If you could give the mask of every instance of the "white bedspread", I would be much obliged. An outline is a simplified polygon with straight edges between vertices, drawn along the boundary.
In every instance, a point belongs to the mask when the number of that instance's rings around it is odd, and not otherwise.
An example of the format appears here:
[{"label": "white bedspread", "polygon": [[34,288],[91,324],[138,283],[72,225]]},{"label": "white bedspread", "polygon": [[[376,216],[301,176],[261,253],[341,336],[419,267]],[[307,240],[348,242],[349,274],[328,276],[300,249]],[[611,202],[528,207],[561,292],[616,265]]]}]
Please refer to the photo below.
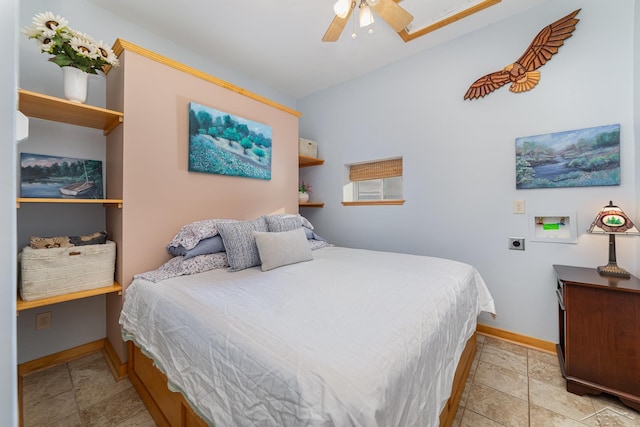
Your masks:
[{"label": "white bedspread", "polygon": [[127,290],[120,321],[125,339],[133,339],[167,376],[173,390],[179,390],[202,417],[217,426],[437,426],[439,414],[450,394],[454,372],[466,341],[474,333],[479,311],[494,312],[493,299],[476,269],[466,264],[437,258],[333,247],[313,251],[314,260],[262,272],[258,267],[232,273],[223,269],[165,280],[157,283],[136,279]]}]

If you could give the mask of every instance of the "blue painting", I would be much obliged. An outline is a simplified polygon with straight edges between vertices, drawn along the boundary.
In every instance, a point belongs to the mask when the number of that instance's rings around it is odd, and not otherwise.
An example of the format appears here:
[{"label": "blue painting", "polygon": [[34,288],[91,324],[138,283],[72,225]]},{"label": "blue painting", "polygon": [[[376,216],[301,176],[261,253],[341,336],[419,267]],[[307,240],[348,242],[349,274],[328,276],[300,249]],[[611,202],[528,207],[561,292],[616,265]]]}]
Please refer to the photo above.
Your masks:
[{"label": "blue painting", "polygon": [[516,138],[516,189],[522,189],[620,185],[620,124],[613,124],[597,127],[540,135]]},{"label": "blue painting", "polygon": [[191,102],[189,108],[189,171],[206,173],[227,175],[269,180],[271,179],[272,140],[272,131],[270,126],[243,118],[205,106]]},{"label": "blue painting", "polygon": [[103,199],[103,185],[102,162],[97,160],[87,160],[74,158],[25,153],[21,153],[20,169],[21,173],[21,198],[66,198]]}]

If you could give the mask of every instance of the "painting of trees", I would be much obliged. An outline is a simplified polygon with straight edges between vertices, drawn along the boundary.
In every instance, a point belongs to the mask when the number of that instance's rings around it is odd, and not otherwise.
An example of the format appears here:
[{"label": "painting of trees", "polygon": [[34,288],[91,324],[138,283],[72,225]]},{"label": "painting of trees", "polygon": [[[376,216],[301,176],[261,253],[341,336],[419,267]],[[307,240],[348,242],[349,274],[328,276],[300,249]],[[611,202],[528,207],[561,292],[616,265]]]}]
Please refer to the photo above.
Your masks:
[{"label": "painting of trees", "polygon": [[243,118],[192,102],[189,106],[189,171],[239,176],[263,179],[271,179],[271,162],[272,134],[270,126]]}]

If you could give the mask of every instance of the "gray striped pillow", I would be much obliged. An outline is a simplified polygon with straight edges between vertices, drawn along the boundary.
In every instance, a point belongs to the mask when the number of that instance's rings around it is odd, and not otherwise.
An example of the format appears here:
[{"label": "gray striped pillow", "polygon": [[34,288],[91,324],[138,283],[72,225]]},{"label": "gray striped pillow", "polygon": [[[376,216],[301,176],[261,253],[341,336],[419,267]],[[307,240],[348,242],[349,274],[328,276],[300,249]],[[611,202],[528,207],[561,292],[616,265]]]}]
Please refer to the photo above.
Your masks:
[{"label": "gray striped pillow", "polygon": [[262,216],[252,221],[247,221],[223,223],[217,224],[218,231],[223,241],[227,253],[228,261],[230,266],[229,271],[238,271],[261,264],[260,258],[255,238],[252,234],[252,231],[267,232],[268,228],[265,218]]}]

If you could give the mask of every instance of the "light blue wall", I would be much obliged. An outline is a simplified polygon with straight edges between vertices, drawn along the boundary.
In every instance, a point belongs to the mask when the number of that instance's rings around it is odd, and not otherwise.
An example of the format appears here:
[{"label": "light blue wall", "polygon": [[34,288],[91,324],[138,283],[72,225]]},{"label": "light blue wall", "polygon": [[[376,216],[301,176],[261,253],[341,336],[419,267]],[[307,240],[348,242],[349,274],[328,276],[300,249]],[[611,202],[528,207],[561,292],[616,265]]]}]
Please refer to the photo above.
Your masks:
[{"label": "light blue wall", "polygon": [[[607,263],[607,238],[584,233],[599,209],[612,199],[637,219],[638,176],[635,170],[639,160],[634,135],[634,1],[549,1],[527,12],[350,81],[299,100],[297,109],[303,113],[300,124],[300,136],[317,141],[319,156],[326,160],[325,165],[301,170],[306,182],[313,184],[314,198],[325,202],[325,209],[303,209],[302,213],[316,225],[319,233],[337,245],[422,254],[457,259],[477,266],[495,297],[498,319],[483,315],[480,323],[549,341],[557,341],[557,309],[553,263],[591,267]],[[621,186],[608,187],[515,190],[515,138],[614,123],[621,124]],[[481,76],[515,62],[541,28],[581,7],[577,29],[553,59],[541,68],[541,83],[529,93],[513,94],[505,87],[479,100],[463,101],[463,96],[470,84]],[[346,207],[341,205],[344,164],[398,156],[404,157],[404,206]],[[529,241],[530,213],[577,213],[578,244],[539,243]],[[618,239],[618,264],[638,274],[638,243],[631,237]],[[508,236],[527,237],[525,252],[507,250]],[[526,200],[526,215],[512,214],[513,200]]]},{"label": "light blue wall", "polygon": [[15,184],[15,134],[14,130],[17,83],[17,68],[18,0],[5,0],[0,3],[0,39],[4,41],[3,57],[5,64],[0,69],[0,79],[3,83],[0,88],[0,148],[0,233],[4,242],[0,247],[0,277],[2,281],[0,288],[0,341],[1,350],[0,355],[0,425],[12,426],[17,425],[17,402],[16,333],[15,294],[16,272],[15,229],[16,225],[14,188]]}]

